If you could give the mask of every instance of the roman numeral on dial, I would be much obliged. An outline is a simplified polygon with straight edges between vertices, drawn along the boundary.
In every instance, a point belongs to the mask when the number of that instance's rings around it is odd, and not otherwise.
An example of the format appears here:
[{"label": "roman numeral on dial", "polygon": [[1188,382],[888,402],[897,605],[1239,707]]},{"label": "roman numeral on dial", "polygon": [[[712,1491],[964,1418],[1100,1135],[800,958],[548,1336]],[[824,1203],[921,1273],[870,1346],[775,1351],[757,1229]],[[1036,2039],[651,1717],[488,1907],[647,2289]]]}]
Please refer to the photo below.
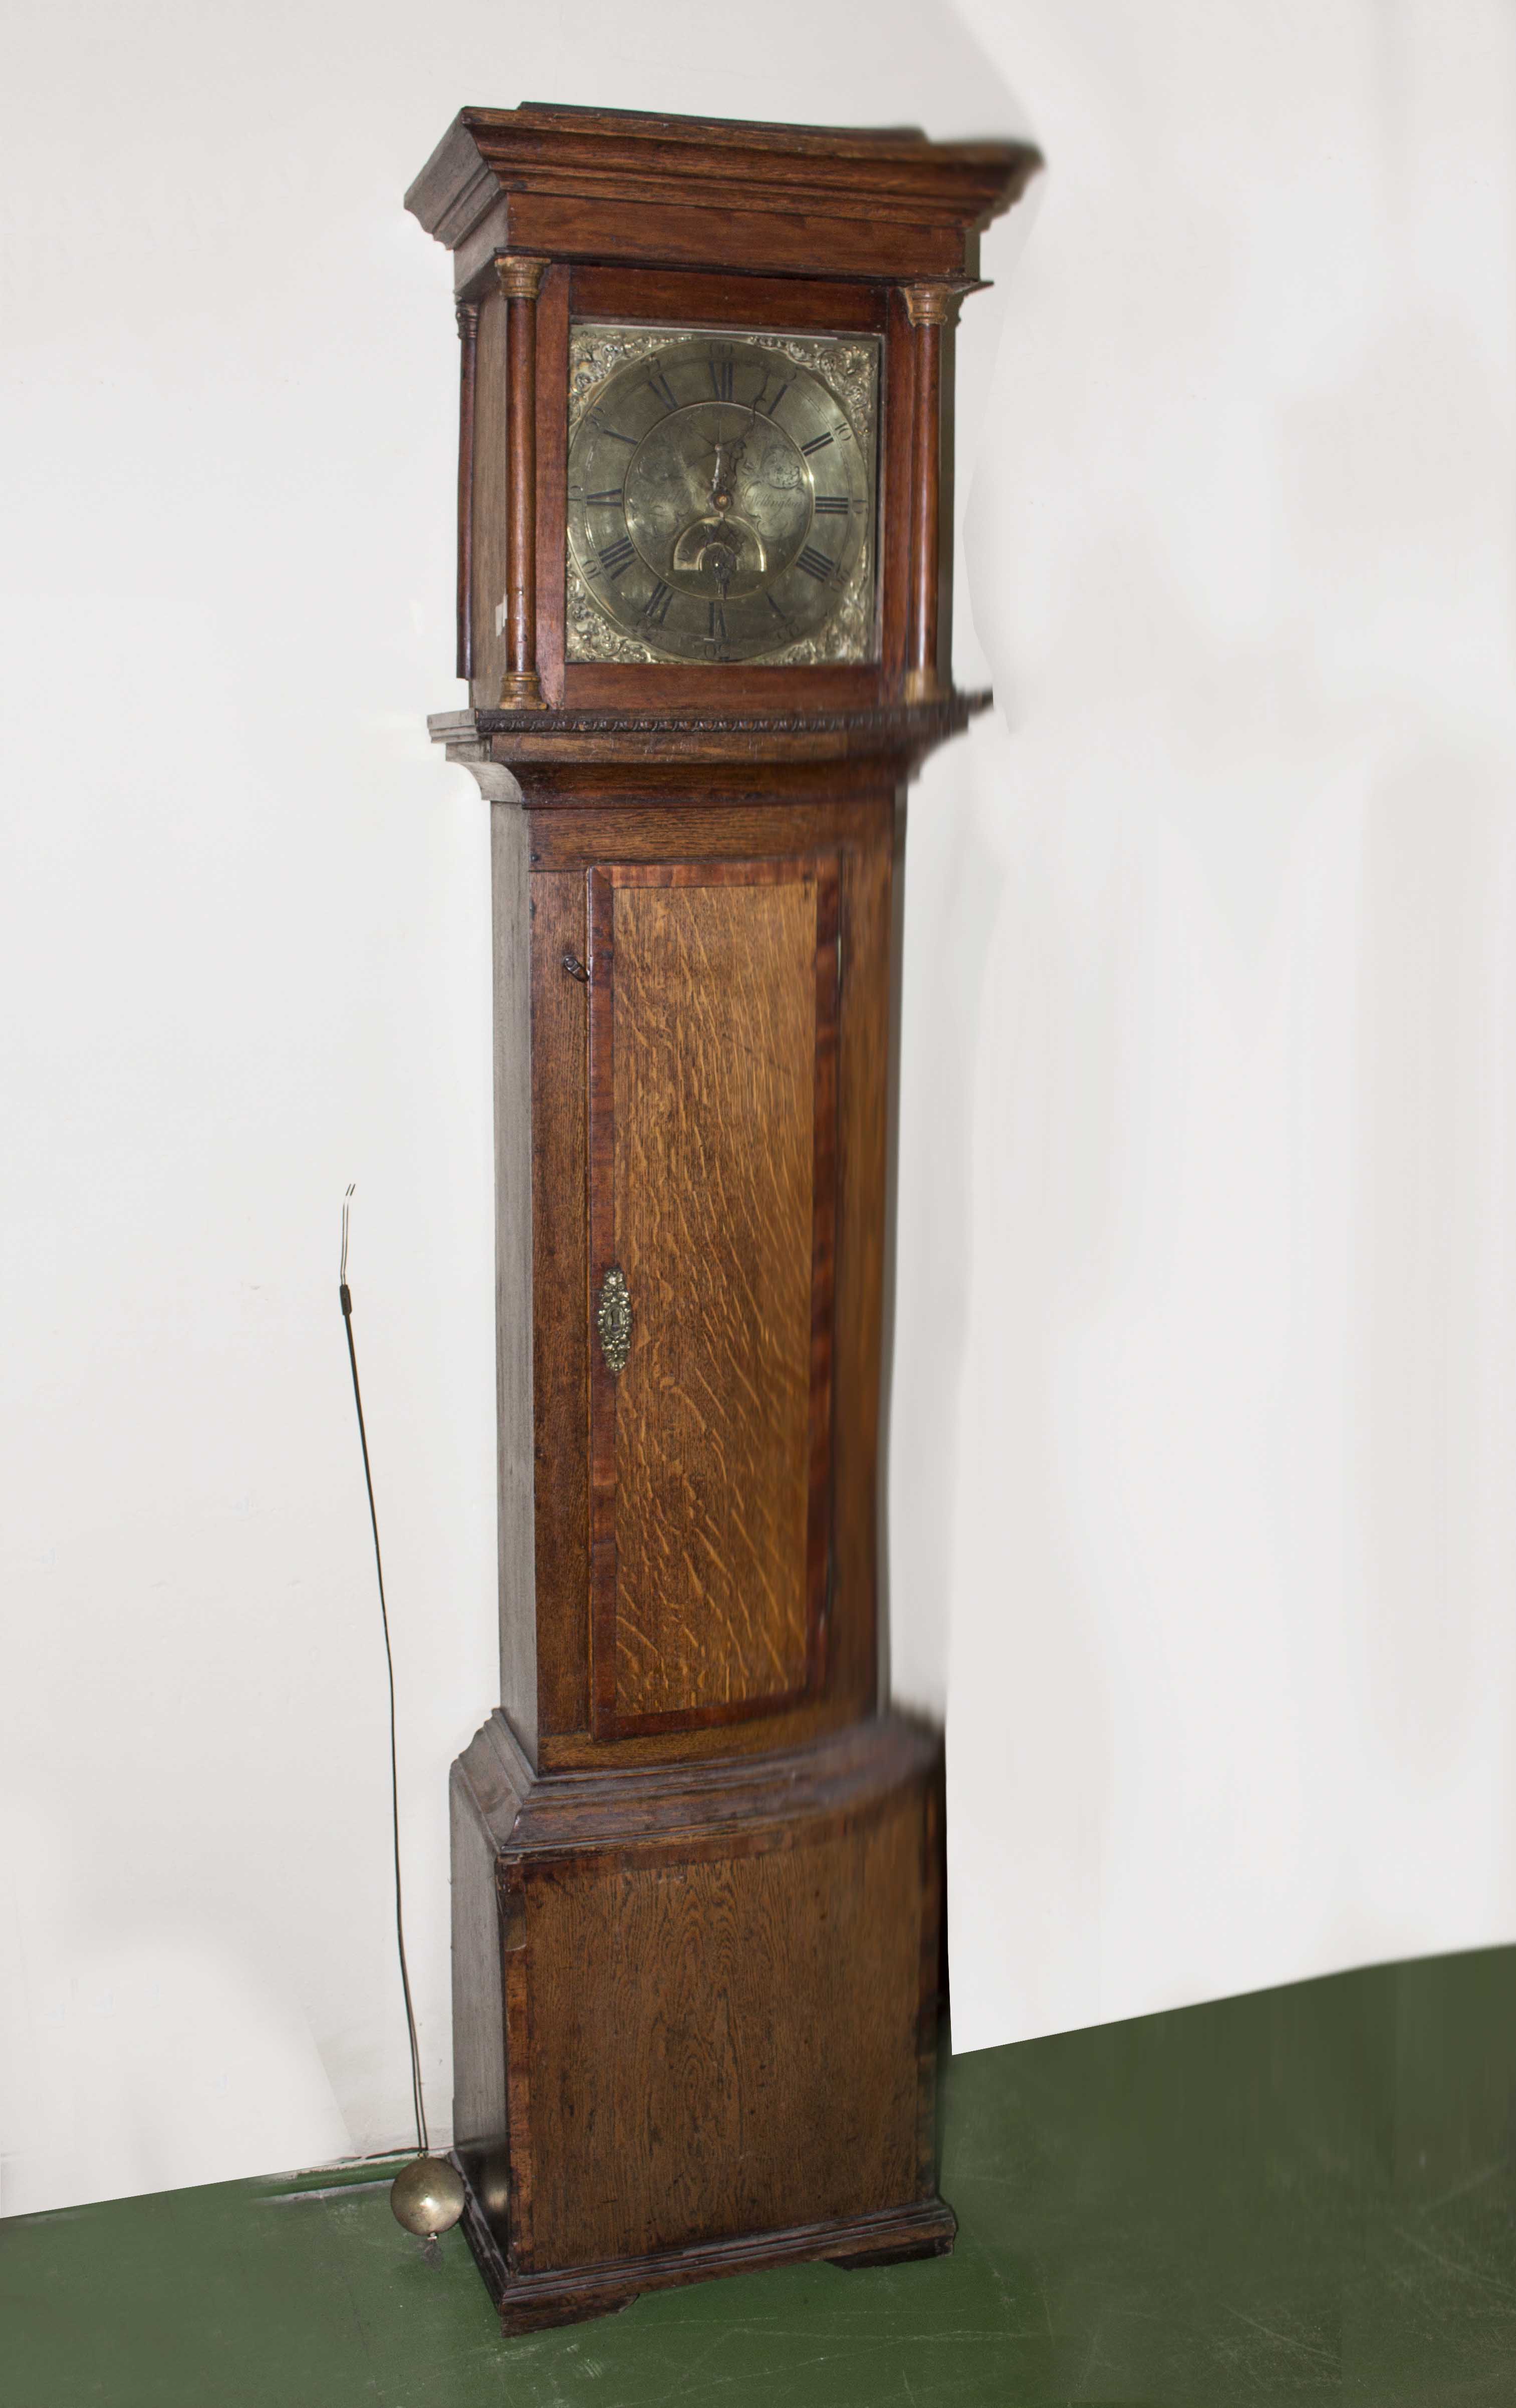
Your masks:
[{"label": "roman numeral on dial", "polygon": [[848,496],[824,495],[815,497],[814,508],[816,515],[846,516],[851,507]]},{"label": "roman numeral on dial", "polygon": [[734,399],[734,364],[731,359],[713,356],[708,362],[714,397],[721,402]]},{"label": "roman numeral on dial", "polygon": [[794,379],[789,377],[781,382],[771,399],[765,399],[774,371],[765,371],[763,380],[753,400],[752,407],[756,411],[772,419],[779,405],[791,388]]},{"label": "roman numeral on dial", "polygon": [[642,620],[651,624],[662,626],[665,621],[672,597],[672,589],[665,581],[658,580],[641,613]]},{"label": "roman numeral on dial", "polygon": [[835,560],[822,553],[815,547],[808,545],[799,553],[796,565],[811,577],[819,580],[823,580],[836,576],[837,565]]},{"label": "roman numeral on dial", "polygon": [[605,572],[613,581],[618,579],[634,558],[634,545],[629,538],[622,537],[608,546],[601,547],[599,553],[600,563]]},{"label": "roman numeral on dial", "polygon": [[829,430],[800,446],[802,452],[807,456],[810,456],[832,444],[834,437],[833,433]]},{"label": "roman numeral on dial", "polygon": [[655,361],[649,365],[648,383],[656,397],[665,404],[665,413],[673,410],[678,407],[676,397],[661,368]]}]

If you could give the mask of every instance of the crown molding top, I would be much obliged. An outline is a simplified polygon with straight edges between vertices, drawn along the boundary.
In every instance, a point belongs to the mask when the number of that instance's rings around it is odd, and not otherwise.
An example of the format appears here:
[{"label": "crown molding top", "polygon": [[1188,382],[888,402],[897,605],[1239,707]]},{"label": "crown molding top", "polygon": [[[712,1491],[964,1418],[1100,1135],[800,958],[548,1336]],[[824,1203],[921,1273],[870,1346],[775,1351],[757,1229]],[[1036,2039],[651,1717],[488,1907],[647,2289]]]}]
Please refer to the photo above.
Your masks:
[{"label": "crown molding top", "polygon": [[798,226],[820,218],[833,225],[837,273],[889,277],[974,274],[977,232],[1013,204],[1043,162],[1034,147],[1019,142],[934,143],[917,130],[802,127],[524,103],[513,109],[464,108],[408,192],[406,206],[459,260],[460,282],[476,274],[494,249],[540,250],[548,255],[676,264],[722,258],[738,271],[796,270]]}]

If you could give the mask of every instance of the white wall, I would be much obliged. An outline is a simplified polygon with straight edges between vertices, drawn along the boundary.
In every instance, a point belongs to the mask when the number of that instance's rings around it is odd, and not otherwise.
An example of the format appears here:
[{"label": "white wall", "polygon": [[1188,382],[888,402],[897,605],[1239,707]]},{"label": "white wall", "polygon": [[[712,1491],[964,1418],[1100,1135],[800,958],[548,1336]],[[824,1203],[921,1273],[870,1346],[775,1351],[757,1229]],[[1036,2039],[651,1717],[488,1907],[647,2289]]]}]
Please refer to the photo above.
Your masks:
[{"label": "white wall", "polygon": [[400,210],[402,190],[461,101],[543,98],[1038,134],[1054,164],[1038,208],[995,231],[962,342],[963,677],[993,673],[1009,714],[935,763],[912,799],[892,1538],[898,1685],[950,1709],[956,2028],[970,2044],[1372,1955],[1512,1934],[1510,1522],[1498,1478],[1511,1427],[1510,1104],[1510,64],[1503,12],[1083,7],[1022,0],[964,19],[834,0],[773,0],[737,84],[706,7],[412,10],[387,1],[123,11],[83,0],[12,20],[4,94],[4,1653],[0,1675],[0,2208],[11,2211],[270,2168],[404,2140],[408,2082],[389,1920],[382,1667],[335,1279],[339,1194],[357,1179],[353,1281],[396,1639],[411,1958],[436,2123],[449,2098],[445,1768],[494,1693],[488,1004],[483,807],[425,743],[424,712],[450,704],[454,356],[447,259]]},{"label": "white wall", "polygon": [[897,1422],[896,1488],[925,1590],[930,1527],[951,1529],[950,1836],[956,2042],[993,2042],[1366,1961],[1516,1937],[1516,717],[1512,674],[1516,21],[1498,5],[1097,8],[1060,5],[982,15],[985,46],[1017,78],[1053,166],[1013,290],[970,501],[967,581],[1012,726],[976,750],[908,957],[906,1267],[935,1259],[951,1352],[919,1320],[912,1342],[937,1432],[928,1455]]}]

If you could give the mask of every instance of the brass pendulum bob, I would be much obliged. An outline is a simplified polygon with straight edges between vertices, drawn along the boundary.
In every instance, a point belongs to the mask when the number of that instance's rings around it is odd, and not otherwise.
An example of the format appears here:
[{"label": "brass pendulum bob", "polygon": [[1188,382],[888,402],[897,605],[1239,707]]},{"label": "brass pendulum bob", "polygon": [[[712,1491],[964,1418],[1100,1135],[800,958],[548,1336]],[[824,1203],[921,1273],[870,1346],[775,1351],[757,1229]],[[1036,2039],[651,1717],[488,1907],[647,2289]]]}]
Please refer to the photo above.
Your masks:
[{"label": "brass pendulum bob", "polygon": [[460,2220],[465,2200],[462,2176],[447,2157],[428,2153],[414,2157],[403,2168],[392,2185],[390,2196],[393,2214],[403,2228],[418,2237],[430,2238],[451,2229]]}]

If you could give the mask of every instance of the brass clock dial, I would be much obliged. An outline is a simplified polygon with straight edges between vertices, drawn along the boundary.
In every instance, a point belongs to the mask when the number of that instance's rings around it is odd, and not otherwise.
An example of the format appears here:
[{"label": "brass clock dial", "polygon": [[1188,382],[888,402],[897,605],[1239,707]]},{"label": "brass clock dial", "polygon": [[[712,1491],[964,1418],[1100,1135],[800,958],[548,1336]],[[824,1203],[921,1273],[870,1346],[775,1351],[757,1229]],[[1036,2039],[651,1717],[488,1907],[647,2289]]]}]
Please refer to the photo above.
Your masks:
[{"label": "brass clock dial", "polygon": [[728,663],[774,657],[863,658],[870,634],[873,493],[872,410],[850,409],[825,374],[827,343],[814,338],[805,345],[813,366],[778,339],[636,331],[635,347],[584,394],[571,429],[567,464],[567,531],[571,568],[590,607],[581,612],[578,656]]}]

